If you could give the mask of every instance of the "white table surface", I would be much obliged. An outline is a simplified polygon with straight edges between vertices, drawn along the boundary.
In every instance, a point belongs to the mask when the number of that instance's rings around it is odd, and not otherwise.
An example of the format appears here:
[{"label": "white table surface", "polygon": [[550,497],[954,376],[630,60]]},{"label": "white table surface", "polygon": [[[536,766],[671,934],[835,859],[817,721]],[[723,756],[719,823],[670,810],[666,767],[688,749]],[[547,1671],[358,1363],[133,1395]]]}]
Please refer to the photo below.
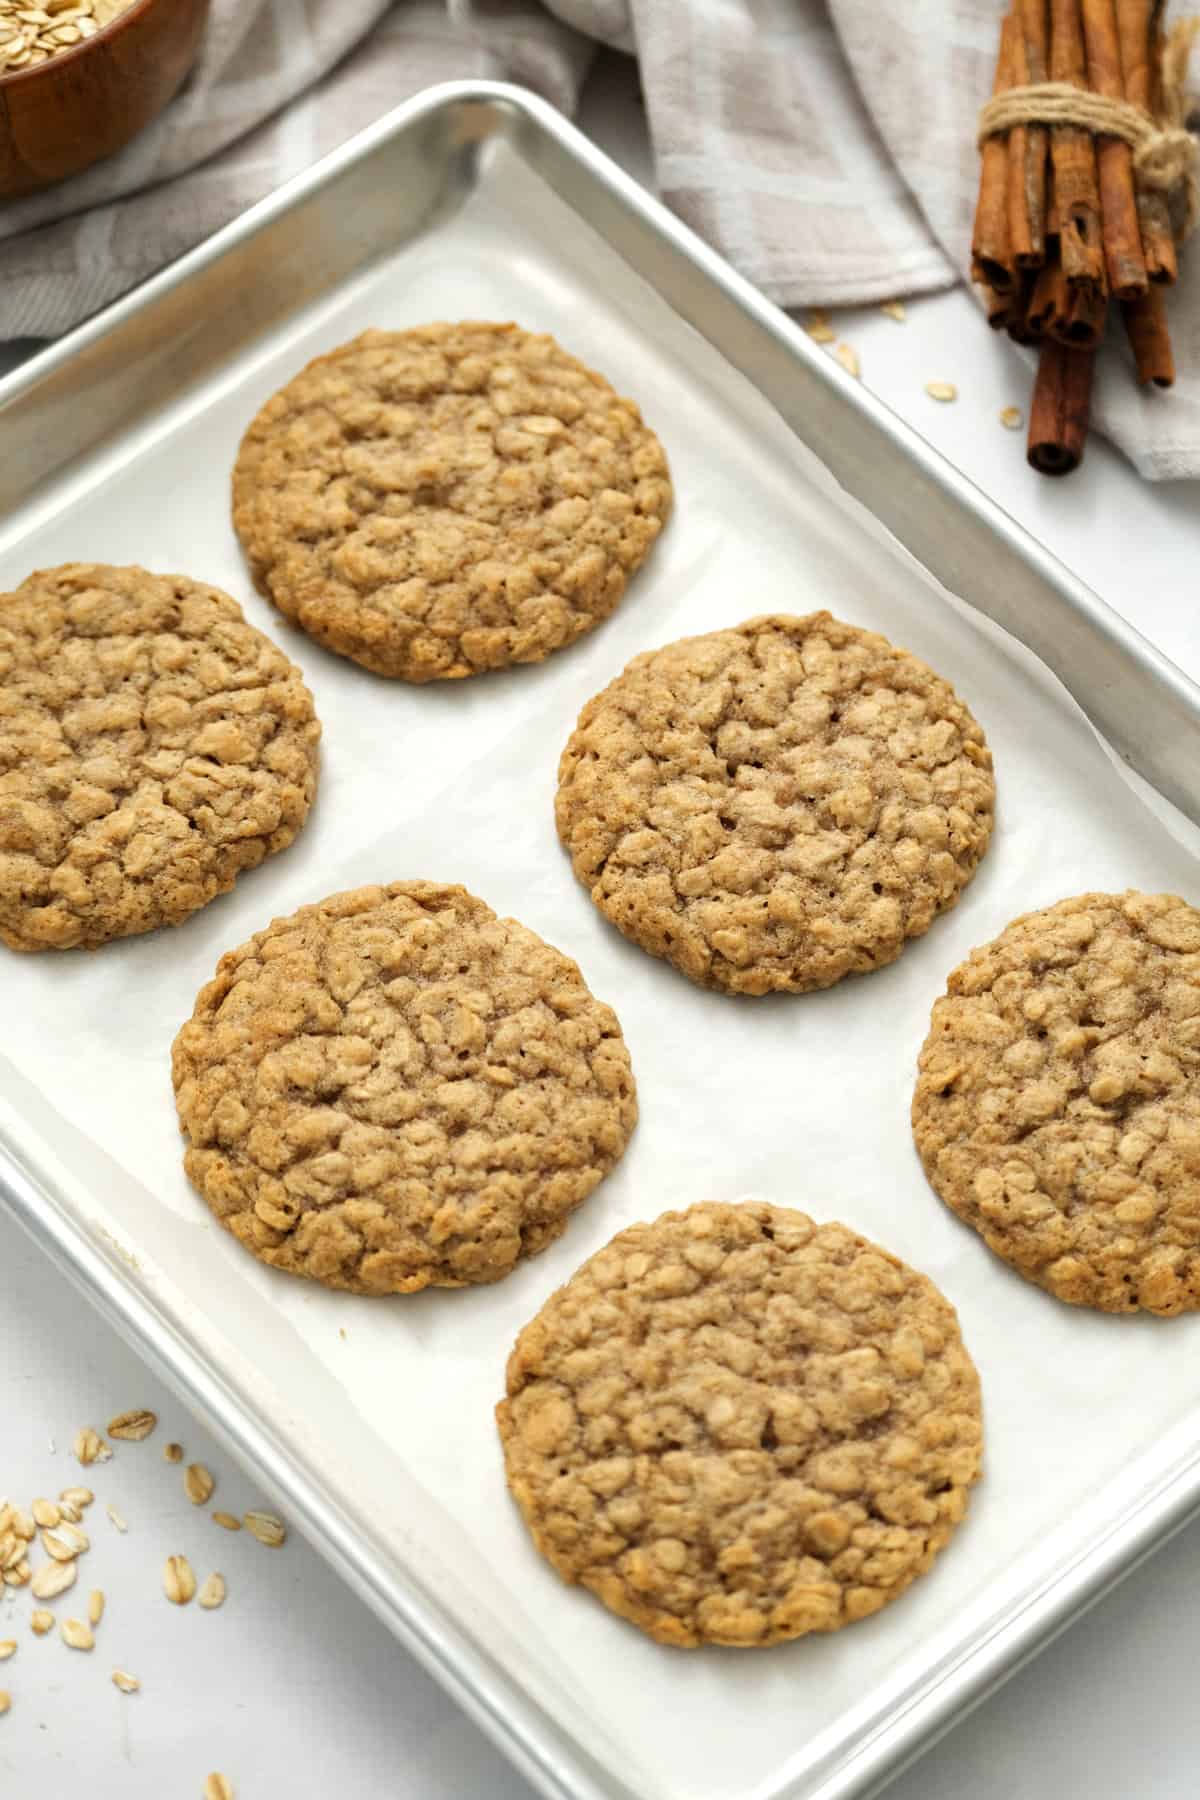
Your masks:
[{"label": "white table surface", "polygon": [[[163,1461],[162,1444],[175,1437],[219,1478],[213,1502],[237,1513],[262,1499],[175,1400],[2,1214],[0,1221],[0,1494],[25,1503],[82,1479],[101,1496],[88,1521],[93,1541],[70,1611],[80,1616],[87,1588],[104,1588],[109,1604],[91,1656],[31,1635],[29,1591],[0,1589],[0,1640],[15,1636],[20,1648],[0,1669],[13,1706],[0,1723],[0,1797],[43,1800],[79,1793],[105,1800],[199,1800],[208,1771],[225,1772],[239,1800],[477,1800],[531,1800],[532,1790],[299,1538],[277,1553],[220,1531],[184,1499],[180,1471]],[[1197,1793],[1200,1735],[1193,1677],[1200,1653],[1200,1522],[1193,1523],[890,1787],[889,1800],[1038,1800],[1086,1794],[1092,1800],[1172,1800]],[[1200,483],[1148,487],[1105,444],[1092,443],[1084,470],[1064,484],[1039,480],[1024,465],[1022,437],[997,423],[1002,406],[1027,403],[1029,374],[1007,343],[986,332],[967,297],[954,293],[910,305],[903,326],[869,308],[836,316],[837,331],[859,351],[864,380],[1197,680],[1200,676]],[[636,174],[649,177],[646,139],[630,68],[613,59],[602,64],[585,97],[583,126]],[[75,1428],[137,1405],[156,1410],[161,1424],[147,1443],[120,1446],[112,1463],[83,1473],[69,1454]],[[218,1613],[167,1606],[159,1588],[163,1557],[183,1550],[202,1576],[214,1567],[226,1573],[230,1597]],[[931,378],[957,383],[958,403],[939,406],[922,391]],[[118,1665],[140,1677],[142,1693],[123,1698],[109,1682]],[[121,1537],[101,1512],[109,1500],[130,1526]]]}]

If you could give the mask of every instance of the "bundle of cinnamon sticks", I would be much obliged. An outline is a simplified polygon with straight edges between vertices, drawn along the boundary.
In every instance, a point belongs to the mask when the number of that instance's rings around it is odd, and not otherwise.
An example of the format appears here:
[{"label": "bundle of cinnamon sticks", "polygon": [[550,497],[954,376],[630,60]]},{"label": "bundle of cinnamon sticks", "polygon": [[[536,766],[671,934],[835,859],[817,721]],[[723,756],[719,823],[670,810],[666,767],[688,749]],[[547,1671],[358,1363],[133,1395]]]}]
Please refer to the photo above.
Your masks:
[{"label": "bundle of cinnamon sticks", "polygon": [[[1129,143],[1073,124],[1029,121],[985,139],[972,249],[972,276],[982,289],[989,323],[1018,342],[1042,345],[1028,438],[1028,460],[1040,473],[1065,474],[1079,465],[1086,440],[1095,354],[1106,327],[1110,299],[1118,303],[1140,382],[1169,388],[1175,373],[1162,290],[1177,279],[1176,245],[1167,195],[1137,178]],[[1161,112],[1164,0],[1013,0],[1003,25],[993,94],[1056,81],[1111,100],[1127,100],[1157,119]]]}]

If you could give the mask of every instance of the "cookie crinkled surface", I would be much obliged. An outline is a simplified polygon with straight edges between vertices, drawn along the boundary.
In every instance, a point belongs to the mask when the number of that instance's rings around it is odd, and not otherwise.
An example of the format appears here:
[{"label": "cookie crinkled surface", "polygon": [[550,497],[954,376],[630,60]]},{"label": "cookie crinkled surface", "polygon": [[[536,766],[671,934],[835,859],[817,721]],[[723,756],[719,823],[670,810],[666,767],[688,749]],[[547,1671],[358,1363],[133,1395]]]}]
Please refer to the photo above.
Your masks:
[{"label": "cookie crinkled surface", "polygon": [[935,1008],[921,1057],[912,1113],[916,1142],[930,1181],[943,1200],[1019,1272],[1067,1302],[1122,1314],[1144,1309],[1167,1316],[1200,1307],[1200,913],[1183,898],[1133,893],[1088,893],[1020,917],[956,969]]},{"label": "cookie crinkled surface", "polygon": [[521,1332],[508,1362],[507,1396],[496,1409],[510,1488],[539,1549],[567,1581],[583,1583],[613,1610],[665,1644],[756,1646],[835,1629],[878,1612],[929,1567],[965,1514],[968,1490],[980,1470],[982,1435],[980,1385],[951,1306],[928,1279],[844,1226],[767,1204],[705,1204],[624,1230],[580,1268]]},{"label": "cookie crinkled surface", "polygon": [[182,920],[233,885],[237,875],[290,844],[303,824],[315,794],[320,728],[300,672],[274,643],[246,621],[236,601],[217,588],[179,576],[94,564],[69,564],[35,573],[0,601],[0,939],[17,951],[92,946]]},{"label": "cookie crinkled surface", "polygon": [[987,847],[993,823],[994,785],[984,733],[949,684],[916,658],[880,637],[821,612],[803,617],[768,616],[642,654],[584,708],[560,761],[556,819],[577,876],[603,914],[627,936],[703,985],[733,993],[804,992],[889,963],[959,897]]},{"label": "cookie crinkled surface", "polygon": [[494,1281],[559,1235],[569,1216],[620,1158],[637,1118],[631,1065],[615,1013],[592,996],[575,963],[514,920],[501,918],[459,886],[402,882],[341,893],[282,918],[223,958],[174,1043],[173,1072],[188,1175],[222,1223],[257,1257],[276,1268],[356,1293],[383,1294]]},{"label": "cookie crinkled surface", "polygon": [[233,518],[257,583],[283,613],[325,646],[381,674],[420,683],[537,661],[578,638],[613,611],[666,521],[672,493],[664,450],[635,405],[553,341],[510,324],[463,322],[367,333],[313,361],[262,408],[242,440],[233,479]]}]

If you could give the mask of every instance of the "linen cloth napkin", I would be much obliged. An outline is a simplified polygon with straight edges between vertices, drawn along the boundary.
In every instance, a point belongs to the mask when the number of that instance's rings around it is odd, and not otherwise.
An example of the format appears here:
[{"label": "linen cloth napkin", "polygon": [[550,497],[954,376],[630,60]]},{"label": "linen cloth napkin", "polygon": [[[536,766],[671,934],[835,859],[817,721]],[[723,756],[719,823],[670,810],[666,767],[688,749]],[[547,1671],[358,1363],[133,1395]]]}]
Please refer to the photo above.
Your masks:
[{"label": "linen cloth napkin", "polygon": [[[523,82],[572,112],[595,43],[604,42],[638,57],[661,196],[740,270],[784,306],[837,305],[935,291],[965,277],[976,188],[975,117],[990,88],[1003,0],[216,0],[199,65],[172,107],[120,155],[68,183],[8,206],[0,218],[0,335],[56,335],[148,275],[403,98],[438,80],[480,75]],[[1093,411],[1096,424],[1152,479],[1200,476],[1200,238],[1186,254],[1170,317],[1180,378],[1169,395],[1137,388],[1119,328],[1102,354]]]}]

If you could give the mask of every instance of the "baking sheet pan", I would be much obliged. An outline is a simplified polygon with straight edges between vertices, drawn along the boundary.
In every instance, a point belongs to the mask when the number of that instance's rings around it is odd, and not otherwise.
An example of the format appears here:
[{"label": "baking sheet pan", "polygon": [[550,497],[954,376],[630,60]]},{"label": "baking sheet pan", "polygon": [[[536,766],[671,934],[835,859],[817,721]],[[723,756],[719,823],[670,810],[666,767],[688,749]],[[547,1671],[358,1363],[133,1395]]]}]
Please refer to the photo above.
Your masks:
[{"label": "baking sheet pan", "polygon": [[[685,236],[632,196],[547,110],[511,91],[471,87],[419,101],[227,240],[225,253],[182,272],[9,391],[16,440],[54,418],[61,469],[38,434],[37,487],[8,514],[0,541],[0,584],[73,556],[185,571],[227,587],[304,669],[326,729],[319,801],[298,842],[181,928],[85,954],[4,959],[0,975],[0,1183],[13,1210],[280,1496],[294,1518],[549,1794],[669,1800],[826,1800],[866,1792],[1189,1511],[1200,1497],[1200,1411],[1193,1394],[1197,1320],[1106,1319],[1059,1306],[1006,1271],[929,1193],[910,1143],[907,1112],[917,1048],[948,969],[1019,911],[1089,887],[1197,890],[1199,833],[1176,813],[1147,806],[1057,681],[1022,648],[952,599],[879,526],[913,480],[922,488],[920,531],[959,557],[977,532],[1011,574],[1005,598],[1041,649],[1056,605],[1071,625],[1050,648],[1077,675],[1120,666],[1092,717],[1168,789],[1200,745],[1189,685],[1055,573],[1017,534],[963,503],[948,476],[794,345],[795,382],[759,391],[740,369],[773,364],[787,333],[756,339],[753,295],[727,338],[737,279],[723,275],[707,330],[694,329],[711,253],[696,251],[685,313],[662,296]],[[491,1415],[512,1337],[549,1291],[624,1223],[702,1198],[752,1195],[848,1221],[929,1273],[956,1304],[985,1388],[988,1466],[964,1527],[931,1574],[884,1614],[835,1636],[761,1652],[675,1653],[646,1641],[540,1563],[507,1497]],[[331,1294],[262,1269],[214,1224],[184,1179],[169,1080],[169,1043],[220,953],[275,916],[345,885],[410,876],[458,879],[577,958],[594,992],[618,1008],[639,1082],[643,1118],[625,1159],[552,1248],[493,1289],[374,1301]],[[640,649],[761,612],[823,605],[908,645],[954,681],[984,724],[996,756],[1000,808],[994,845],[960,905],[889,969],[818,996],[742,1001],[702,993],[607,929],[575,882],[553,832],[555,760],[581,704]],[[614,619],[541,667],[425,690],[381,681],[317,649],[253,594],[228,521],[228,476],[240,431],[263,399],[304,360],[364,327],[458,316],[511,317],[554,334],[638,399],[672,458],[678,513]],[[838,489],[808,448],[879,473],[873,518]],[[201,289],[222,273],[230,304],[220,345]],[[619,203],[636,228],[616,254],[604,208]],[[349,238],[342,223],[348,179],[364,201]],[[304,288],[278,289],[292,255],[309,269]],[[798,420],[796,389],[828,399]],[[591,171],[597,204],[581,211],[579,181]]]}]

